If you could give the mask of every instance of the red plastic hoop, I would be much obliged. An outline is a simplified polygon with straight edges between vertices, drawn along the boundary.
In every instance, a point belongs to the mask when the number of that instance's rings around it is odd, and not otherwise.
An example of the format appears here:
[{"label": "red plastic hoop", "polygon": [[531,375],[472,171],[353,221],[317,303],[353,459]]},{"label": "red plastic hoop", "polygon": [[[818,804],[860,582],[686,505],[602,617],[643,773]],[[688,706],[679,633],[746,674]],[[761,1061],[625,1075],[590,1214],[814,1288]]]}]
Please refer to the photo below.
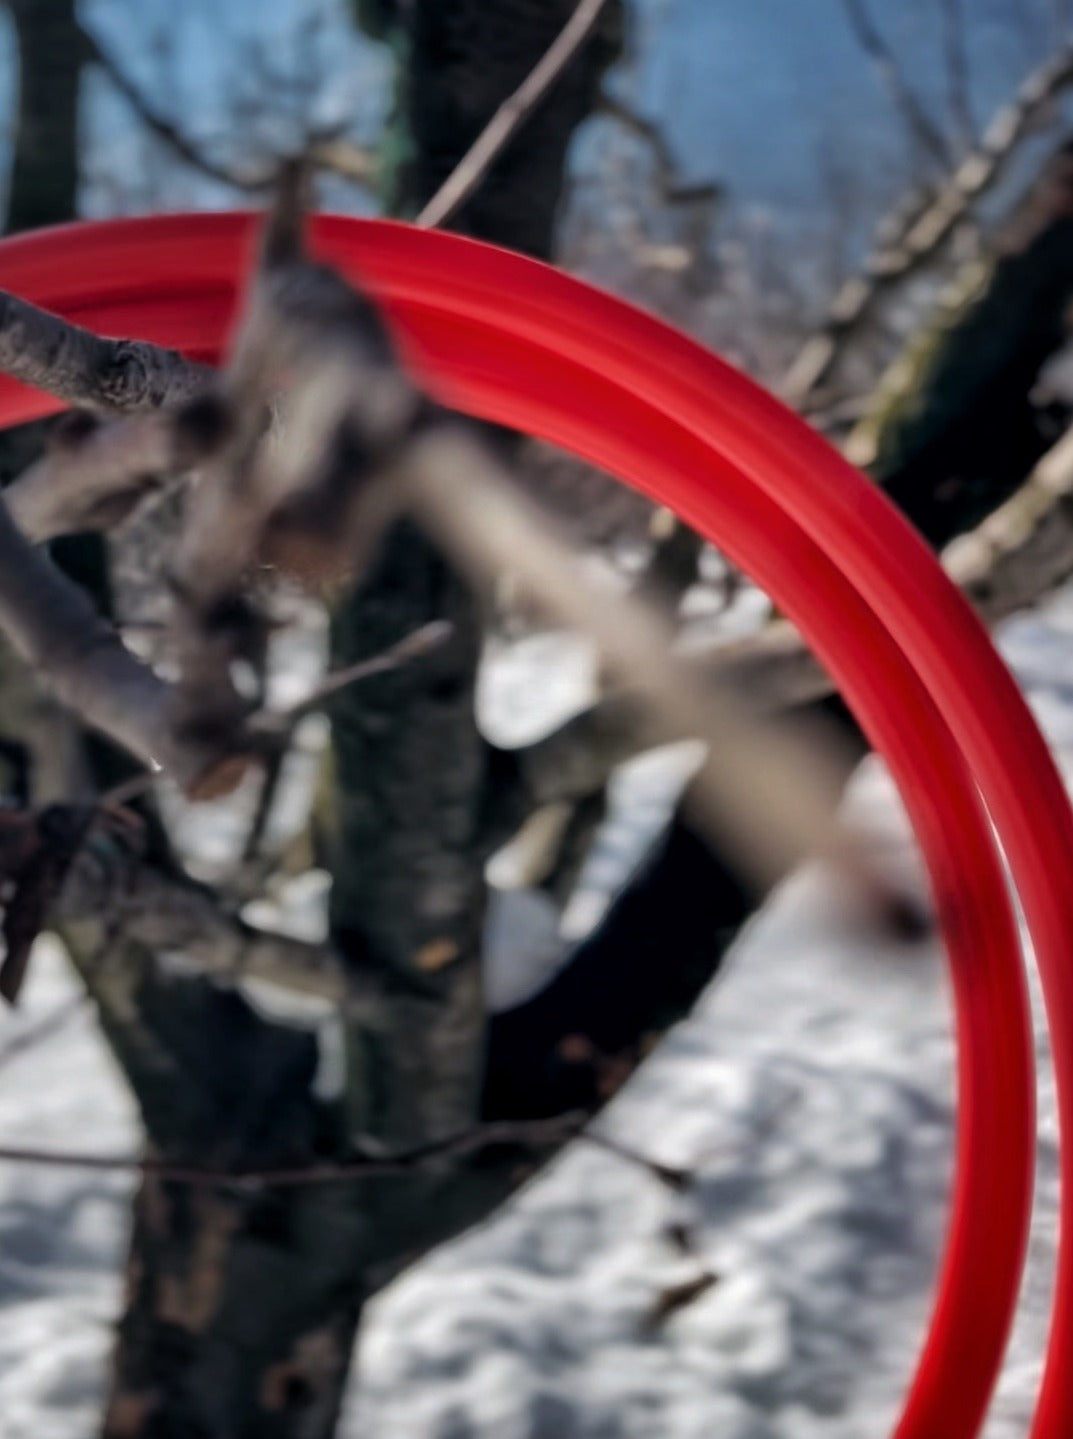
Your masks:
[{"label": "red plastic hoop", "polygon": [[[577,452],[678,511],[756,579],[797,624],[834,676],[900,787],[928,864],[952,968],[958,1043],[959,1128],[951,1223],[930,1327],[896,1432],[900,1439],[967,1439],[979,1429],[998,1372],[1016,1300],[1030,1211],[1034,1129],[1031,1031],[1019,947],[988,815],[999,833],[1028,922],[1047,1000],[1063,1135],[1073,1126],[1073,818],[1052,759],[1010,676],[975,618],[920,540],[887,501],[803,423],[718,359],[650,316],[542,265],[472,241],[393,224],[324,217],[314,227],[314,246],[383,303],[406,355],[434,394],[455,408],[529,431]],[[180,216],[65,227],[0,243],[0,285],[102,332],[145,337],[214,361],[230,323],[256,217],[231,214]],[[1065,1141],[1061,1153],[1062,1220],[1054,1314],[1032,1439],[1069,1439],[1073,1429],[1073,1147]],[[0,424],[11,424],[57,408],[49,399],[4,380],[0,385]]]}]

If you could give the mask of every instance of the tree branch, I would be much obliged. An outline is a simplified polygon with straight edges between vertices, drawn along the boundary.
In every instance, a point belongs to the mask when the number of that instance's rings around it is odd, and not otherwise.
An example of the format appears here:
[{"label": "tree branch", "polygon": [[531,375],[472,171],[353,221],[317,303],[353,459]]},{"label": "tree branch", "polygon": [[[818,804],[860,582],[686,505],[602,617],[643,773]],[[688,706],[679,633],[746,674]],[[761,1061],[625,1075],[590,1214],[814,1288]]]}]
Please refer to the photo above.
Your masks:
[{"label": "tree branch", "polygon": [[418,214],[416,224],[430,228],[446,225],[480,185],[497,157],[565,70],[593,30],[607,0],[579,0],[576,8],[558,36],[516,91],[503,103],[445,182]]},{"label": "tree branch", "polygon": [[936,251],[984,193],[999,180],[1005,165],[1042,111],[1073,79],[1073,46],[1067,46],[1027,76],[1012,100],[997,110],[977,147],[951,172],[931,204],[903,213],[903,206],[878,228],[883,240],[872,253],[861,272],[844,283],[830,306],[825,323],[803,346],[781,381],[780,392],[789,404],[802,408],[830,373],[845,342],[858,331],[886,292],[915,272]]},{"label": "tree branch", "polygon": [[[91,57],[100,66],[146,127],[184,162],[209,178],[247,194],[263,194],[273,188],[279,169],[272,163],[253,170],[237,168],[215,158],[187,132],[157,109],[108,52],[92,36],[86,35]],[[375,181],[377,163],[375,152],[337,135],[310,135],[303,149],[304,156],[313,168],[328,170],[346,180],[368,187]]]},{"label": "tree branch", "polygon": [[[977,528],[953,540],[942,553],[943,567],[990,628],[1043,601],[1073,577],[1073,432],[1071,428],[1042,458],[1015,494],[985,518]],[[628,693],[609,694],[546,737],[521,750],[507,752],[504,760],[522,780],[527,802],[544,805],[580,799],[597,791],[619,765],[654,743],[654,735]],[[791,624],[780,619],[743,638],[691,650],[687,661],[736,691],[746,704],[768,714],[804,705],[834,692],[833,682]]]},{"label": "tree branch", "polygon": [[85,592],[66,578],[18,532],[5,505],[0,502],[0,628],[62,702],[91,726],[117,741],[145,764],[165,766],[187,793],[207,796],[231,788],[246,761],[192,735],[177,737],[168,717],[170,688],[125,648],[113,629],[97,614]]},{"label": "tree branch", "polygon": [[106,339],[0,290],[0,370],[18,380],[43,391],[68,404],[106,411],[128,412],[184,403],[205,389],[214,372],[173,352],[143,341]]},{"label": "tree branch", "polygon": [[909,86],[895,56],[872,20],[864,0],[843,0],[844,9],[855,37],[875,68],[881,84],[890,96],[893,106],[922,152],[945,167],[954,161],[946,139],[934,124]]},{"label": "tree branch", "polygon": [[712,182],[685,183],[681,178],[679,165],[660,125],[636,111],[613,93],[605,90],[600,97],[597,113],[606,114],[647,145],[654,159],[660,200],[669,205],[692,203],[713,207],[722,196],[722,187]]},{"label": "tree branch", "polygon": [[627,677],[663,739],[697,738],[705,742],[709,754],[692,784],[699,824],[740,858],[743,872],[765,887],[810,854],[822,853],[884,911],[891,896],[881,897],[885,882],[869,872],[859,849],[837,833],[833,814],[849,771],[831,737],[765,720],[740,706],[724,686],[704,681],[673,657],[673,631],[648,608],[620,595],[613,607],[594,603],[590,588],[580,580],[572,557],[540,512],[526,503],[479,444],[458,426],[444,425],[416,436],[395,461],[396,481],[414,512],[462,571],[481,581],[510,566],[555,619],[593,637],[611,666]]},{"label": "tree branch", "polygon": [[45,455],[16,479],[3,493],[12,519],[31,543],[39,544],[67,534],[110,530],[127,519],[144,499],[174,477],[196,465],[214,436],[204,434],[197,417],[199,411],[155,411],[101,423],[89,412],[70,413],[54,432]]},{"label": "tree branch", "polygon": [[975,135],[975,125],[972,108],[963,0],[941,0],[943,32],[943,47],[951,114],[961,150],[967,151],[971,148]]},{"label": "tree branch", "polygon": [[[290,1168],[234,1170],[195,1165],[183,1165],[149,1156],[143,1158],[86,1151],[53,1151],[24,1146],[0,1146],[0,1163],[6,1163],[146,1174],[175,1183],[231,1189],[293,1188],[379,1178],[394,1178],[505,1146],[539,1150],[560,1146],[565,1140],[580,1135],[589,1117],[586,1112],[574,1112],[548,1119],[488,1122],[427,1143],[394,1152],[364,1154],[352,1159]],[[602,1140],[601,1146],[622,1157],[632,1157],[632,1152]]]}]

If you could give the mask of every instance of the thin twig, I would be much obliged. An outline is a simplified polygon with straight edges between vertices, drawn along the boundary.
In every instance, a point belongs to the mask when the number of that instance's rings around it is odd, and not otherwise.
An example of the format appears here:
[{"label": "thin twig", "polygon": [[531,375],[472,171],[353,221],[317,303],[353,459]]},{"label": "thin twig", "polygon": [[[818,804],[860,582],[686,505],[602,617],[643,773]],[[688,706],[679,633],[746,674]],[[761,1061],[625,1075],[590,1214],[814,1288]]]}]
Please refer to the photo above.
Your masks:
[{"label": "thin twig", "polygon": [[539,1150],[579,1135],[590,1116],[584,1111],[574,1111],[548,1119],[491,1122],[477,1125],[453,1135],[401,1151],[363,1154],[348,1160],[288,1167],[230,1170],[194,1164],[179,1164],[152,1156],[144,1157],[70,1150],[48,1150],[27,1146],[0,1146],[0,1163],[136,1173],[172,1182],[230,1189],[286,1188],[400,1176],[446,1160],[465,1158],[493,1147],[513,1145]]},{"label": "thin twig", "polygon": [[502,104],[444,183],[422,209],[415,222],[420,226],[432,228],[444,225],[473,194],[502,150],[555,83],[580,49],[597,22],[606,0],[580,0],[574,12],[545,54],[514,93]]},{"label": "thin twig", "polygon": [[966,151],[972,146],[975,135],[975,123],[972,110],[963,0],[941,0],[943,31],[943,46],[951,113],[961,150]]},{"label": "thin twig", "polygon": [[873,21],[864,0],[842,0],[851,27],[862,49],[871,61],[897,112],[922,151],[945,167],[954,162],[946,139],[933,123],[907,82],[897,59]]},{"label": "thin twig", "polygon": [[712,182],[688,183],[682,180],[679,165],[663,130],[655,121],[635,110],[619,97],[606,90],[601,93],[598,103],[598,112],[607,115],[649,146],[655,164],[659,197],[665,203],[671,205],[685,203],[714,205],[722,195],[722,187]]},{"label": "thin twig", "polygon": [[[247,194],[264,194],[275,184],[278,172],[276,165],[264,165],[254,170],[237,168],[215,158],[185,130],[157,109],[108,52],[92,36],[87,36],[93,58],[102,68],[145,126],[183,161],[209,178]],[[305,156],[314,168],[328,170],[346,180],[368,187],[375,179],[377,160],[372,151],[336,134],[310,135],[304,148]]]},{"label": "thin twig", "polygon": [[246,833],[241,856],[241,864],[246,867],[258,860],[270,816],[274,808],[285,764],[289,751],[289,738],[284,739],[265,756],[256,805]]},{"label": "thin twig", "polygon": [[235,169],[213,158],[187,134],[156,108],[118,65],[108,51],[88,33],[84,31],[92,60],[96,61],[145,126],[190,166],[213,180],[244,192],[263,192],[272,184],[271,176],[265,172],[251,173]]},{"label": "thin twig", "polygon": [[422,626],[392,646],[378,654],[327,674],[312,692],[283,711],[262,711],[251,720],[251,727],[255,732],[262,727],[269,730],[292,729],[299,720],[324,705],[326,701],[350,686],[381,674],[396,670],[414,660],[430,653],[447,641],[454,630],[450,622],[439,620]]}]

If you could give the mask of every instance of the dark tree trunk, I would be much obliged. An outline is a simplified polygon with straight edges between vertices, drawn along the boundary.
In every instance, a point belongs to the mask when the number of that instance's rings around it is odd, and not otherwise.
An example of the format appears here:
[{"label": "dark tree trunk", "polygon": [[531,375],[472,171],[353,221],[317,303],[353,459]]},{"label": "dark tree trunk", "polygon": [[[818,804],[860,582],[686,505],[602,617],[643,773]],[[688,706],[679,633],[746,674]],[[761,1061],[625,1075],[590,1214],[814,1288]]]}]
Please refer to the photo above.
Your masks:
[{"label": "dark tree trunk", "polygon": [[[68,222],[76,217],[79,180],[79,108],[82,74],[90,53],[78,20],[76,0],[7,0],[15,24],[19,61],[18,105],[6,219],[7,233]],[[69,716],[61,716],[50,700],[34,698],[29,701],[33,717],[27,740],[35,801],[69,799],[84,789],[108,788],[135,773],[137,767],[126,754],[97,734],[78,730]],[[112,600],[106,541],[97,534],[69,536],[49,546],[60,568],[86,588],[104,613],[111,613]],[[6,433],[0,440],[0,483],[5,483],[38,456],[52,422],[46,420]],[[23,727],[18,690],[33,690],[20,665],[5,655],[3,661],[6,692],[2,724]],[[165,853],[164,834],[150,806],[139,804],[155,854]]]},{"label": "dark tree trunk", "polygon": [[[480,956],[493,756],[476,729],[473,695],[480,639],[477,604],[428,543],[404,526],[390,536],[368,580],[336,609],[332,626],[332,663],[343,664],[377,651],[429,619],[452,619],[452,643],[420,663],[342,693],[332,707],[332,748],[318,803],[317,842],[332,874],[331,930],[360,987],[360,1013],[340,1013],[347,1063],[345,1093],[324,1105],[311,1094],[310,1041],[256,1017],[245,1002],[186,980],[163,981],[147,955],[111,955],[106,981],[95,986],[110,1040],[138,1094],[150,1139],[159,1154],[260,1167],[345,1157],[359,1137],[400,1148],[480,1122],[487,1036]],[[532,1155],[505,1144],[494,1155],[403,1178],[237,1197],[146,1180],[138,1198],[128,1269],[128,1308],[120,1328],[106,1429],[109,1439],[261,1439],[330,1439],[363,1299],[405,1262],[485,1214],[532,1169]],[[399,181],[397,208],[409,210],[424,199],[498,104],[532,67],[572,7],[503,1],[481,5],[384,7],[385,30],[407,61],[398,120],[408,128],[411,160]],[[543,111],[518,137],[496,171],[493,201],[476,201],[464,217],[470,230],[546,255],[569,137],[591,103],[601,54],[590,46]]]},{"label": "dark tree trunk", "polygon": [[[75,0],[9,0],[8,7],[14,21],[18,55],[18,99],[5,228],[8,233],[70,221],[76,213],[78,182],[78,104],[85,43],[77,22]],[[6,647],[0,661],[0,725],[7,736],[19,735],[26,745],[33,798],[39,802],[72,797],[72,790],[89,779],[89,763],[112,749],[93,739],[93,756],[86,756],[87,739],[50,699],[37,695],[32,679]],[[105,547],[95,536],[70,540],[56,547],[56,557],[69,573],[103,596],[107,591]],[[24,426],[0,436],[0,482],[4,484],[39,455],[49,427],[48,422]]]},{"label": "dark tree trunk", "polygon": [[1073,144],[1064,145],[1053,157],[1000,234],[993,259],[974,265],[962,278],[958,298],[945,304],[934,324],[913,339],[895,370],[896,380],[881,392],[881,401],[850,441],[853,458],[864,464],[936,548],[975,525],[1017,488],[1068,421],[1067,413],[1040,402],[1034,392],[1042,366],[1067,340],[1073,277]]},{"label": "dark tree trunk", "polygon": [[7,231],[12,232],[54,224],[74,217],[79,177],[78,120],[80,75],[85,56],[85,43],[77,21],[75,0],[7,0],[17,29],[19,56],[19,103],[7,214]]}]

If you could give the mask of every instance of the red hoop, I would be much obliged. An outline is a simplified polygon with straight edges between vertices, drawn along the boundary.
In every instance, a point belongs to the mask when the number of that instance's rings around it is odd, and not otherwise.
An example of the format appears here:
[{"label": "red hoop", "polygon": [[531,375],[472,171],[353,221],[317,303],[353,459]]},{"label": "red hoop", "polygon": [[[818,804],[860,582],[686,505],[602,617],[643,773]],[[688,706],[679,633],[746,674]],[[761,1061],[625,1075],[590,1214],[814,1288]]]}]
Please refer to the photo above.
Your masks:
[{"label": "red hoop", "polygon": [[[434,395],[461,410],[537,434],[575,451],[675,509],[758,581],[800,628],[833,675],[898,782],[927,861],[952,967],[959,1053],[959,1134],[951,1223],[931,1325],[896,1434],[902,1439],[969,1439],[980,1427],[1000,1365],[1019,1285],[1030,1207],[1034,1136],[1032,1042],[1019,947],[988,817],[995,822],[1028,920],[1048,1005],[1063,1135],[1073,1126],[1073,816],[1054,763],[1015,685],[976,619],[917,536],[886,500],[806,426],[742,376],[670,328],[611,297],[519,256],[455,237],[393,224],[325,217],[314,226],[314,246],[383,303],[406,355]],[[145,337],[215,361],[230,321],[256,217],[231,214],[181,216],[65,227],[0,243],[0,285],[104,333]],[[1062,1144],[1062,1228],[1052,1329],[1032,1439],[1070,1439],[1073,1421],[1073,1144]],[[44,397],[4,380],[0,385],[0,424],[15,423],[58,408]]]}]

